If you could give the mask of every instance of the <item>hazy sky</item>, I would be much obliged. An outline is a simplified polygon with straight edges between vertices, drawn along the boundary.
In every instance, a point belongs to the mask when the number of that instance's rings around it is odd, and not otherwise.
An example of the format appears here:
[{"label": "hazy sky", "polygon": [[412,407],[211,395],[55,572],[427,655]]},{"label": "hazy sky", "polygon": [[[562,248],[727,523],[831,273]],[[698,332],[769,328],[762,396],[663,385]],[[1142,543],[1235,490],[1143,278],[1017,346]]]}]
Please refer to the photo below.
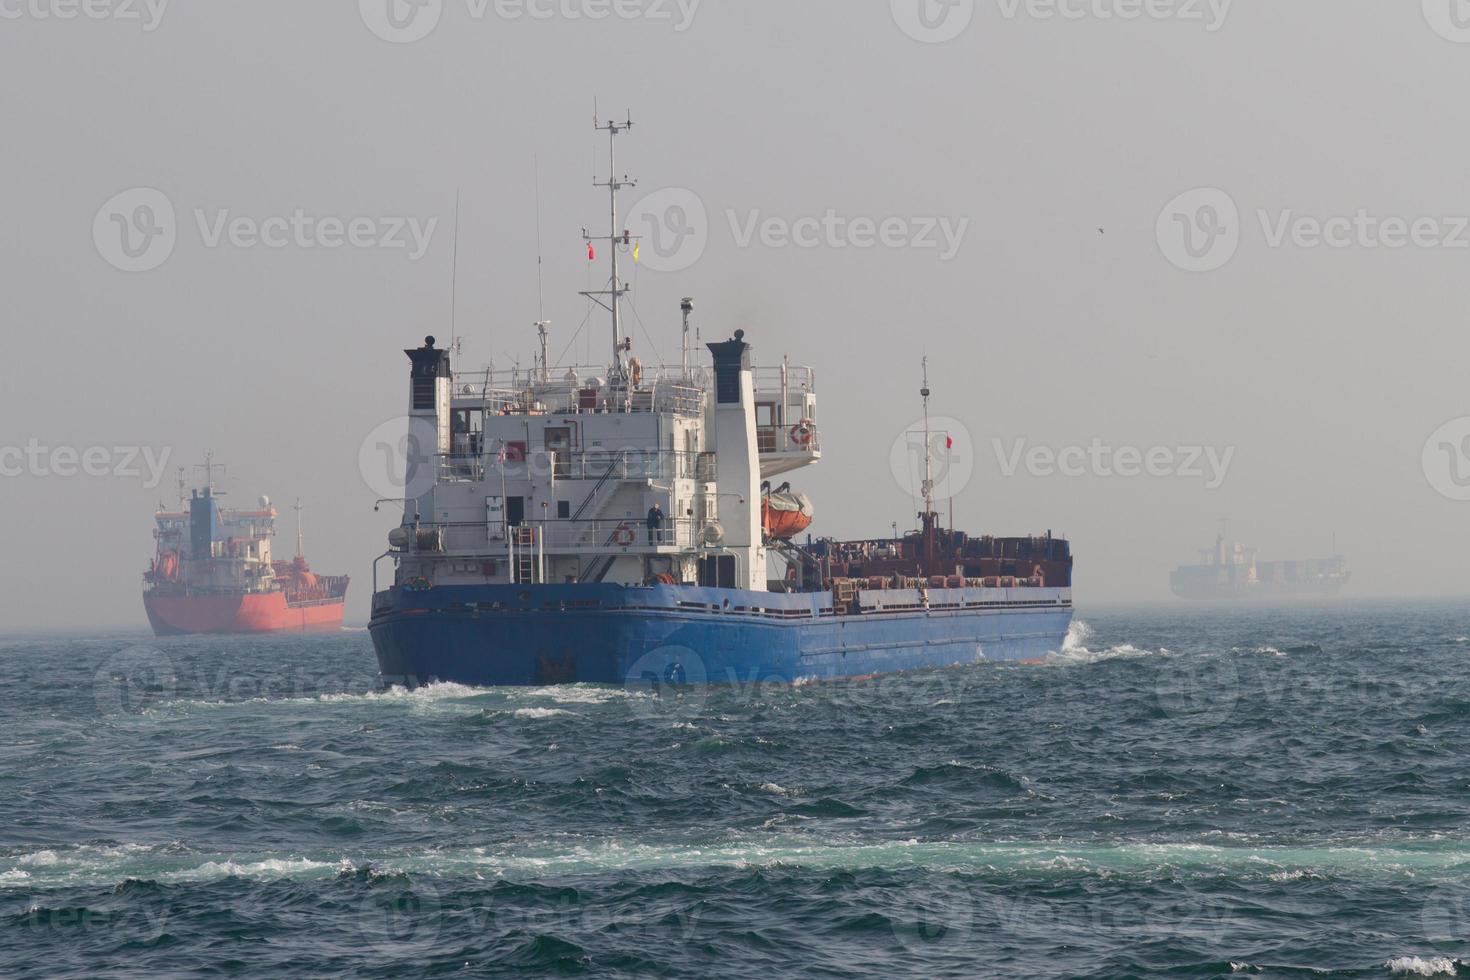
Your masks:
[{"label": "hazy sky", "polygon": [[[824,462],[797,477],[817,502],[817,533],[881,535],[915,509],[890,464],[891,447],[918,414],[919,357],[929,355],[935,413],[948,415],[974,475],[954,500],[957,523],[979,533],[1065,532],[1075,541],[1077,601],[1167,596],[1168,571],[1210,543],[1221,516],[1268,558],[1324,555],[1334,534],[1355,568],[1354,594],[1461,593],[1470,587],[1470,514],[1448,454],[1470,422],[1424,445],[1441,425],[1468,415],[1470,36],[1470,2],[1358,0],[974,0],[867,0],[496,0],[385,1],[0,0],[5,354],[0,384],[0,496],[6,518],[0,609],[6,629],[145,624],[139,595],[156,501],[173,499],[173,470],[215,450],[234,500],[306,498],[308,552],[318,571],[353,575],[349,620],[366,619],[371,564],[393,522],[357,465],[363,437],[406,407],[406,348],[430,332],[448,339],[455,194],[462,192],[458,310],[466,367],[530,356],[537,316],[537,168],[547,313],[556,353],[569,344],[606,269],[588,266],[581,228],[605,228],[605,144],[592,129],[594,103],[637,121],[619,160],[656,216],[694,234],[667,258],[651,248],[634,274],[633,338],[645,360],[677,359],[678,297],[693,294],[706,341],[742,327],[767,365],[785,354],[818,370]],[[93,453],[93,471],[127,469],[117,446],[171,453],[162,487],[125,473],[74,476],[59,446]],[[1155,452],[1152,475],[1118,476],[1091,447]],[[602,356],[609,330],[600,314],[586,324],[573,350]],[[1051,475],[1033,448],[1071,452]]]}]

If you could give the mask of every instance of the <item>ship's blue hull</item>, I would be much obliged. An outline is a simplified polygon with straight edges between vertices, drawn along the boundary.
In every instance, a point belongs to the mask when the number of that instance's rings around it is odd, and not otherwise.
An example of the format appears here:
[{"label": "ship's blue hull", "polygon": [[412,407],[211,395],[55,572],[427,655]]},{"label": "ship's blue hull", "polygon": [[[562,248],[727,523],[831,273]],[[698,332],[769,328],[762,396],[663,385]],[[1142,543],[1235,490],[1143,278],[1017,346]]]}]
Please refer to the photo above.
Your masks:
[{"label": "ship's blue hull", "polygon": [[1071,618],[1070,590],[1042,588],[864,592],[856,603],[838,615],[831,594],[782,594],[684,586],[633,587],[601,584],[439,586],[421,591],[398,587],[376,594],[370,630],[385,683],[413,687],[442,680],[478,686],[568,683],[751,683],[859,676],[983,661],[1035,660],[1061,649]]}]

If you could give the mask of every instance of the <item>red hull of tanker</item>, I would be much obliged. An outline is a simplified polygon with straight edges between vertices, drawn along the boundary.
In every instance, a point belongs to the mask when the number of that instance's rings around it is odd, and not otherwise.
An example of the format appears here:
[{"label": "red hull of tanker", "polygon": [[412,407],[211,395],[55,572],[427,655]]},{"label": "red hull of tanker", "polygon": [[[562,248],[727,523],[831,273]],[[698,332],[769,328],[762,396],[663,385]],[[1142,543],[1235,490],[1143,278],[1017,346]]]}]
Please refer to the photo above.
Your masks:
[{"label": "red hull of tanker", "polygon": [[144,604],[151,625],[156,635],[205,634],[243,634],[287,631],[306,632],[339,630],[342,626],[345,603],[343,599],[291,606],[282,592],[230,596],[189,596],[144,594]]}]

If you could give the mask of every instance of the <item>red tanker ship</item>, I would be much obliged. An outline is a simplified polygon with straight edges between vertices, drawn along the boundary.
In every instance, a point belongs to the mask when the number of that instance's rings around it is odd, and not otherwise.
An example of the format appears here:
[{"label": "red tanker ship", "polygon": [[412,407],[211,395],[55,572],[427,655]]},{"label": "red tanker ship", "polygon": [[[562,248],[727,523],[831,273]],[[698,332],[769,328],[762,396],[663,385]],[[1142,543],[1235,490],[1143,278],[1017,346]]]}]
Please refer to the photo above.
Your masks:
[{"label": "red tanker ship", "polygon": [[156,556],[144,577],[144,606],[155,635],[338,630],[342,625],[348,576],[316,576],[303,554],[298,510],[297,554],[290,560],[273,560],[271,550],[277,512],[265,496],[256,510],[229,510],[219,507],[219,495],[211,483],[192,492],[176,511],[159,510],[155,515]]}]

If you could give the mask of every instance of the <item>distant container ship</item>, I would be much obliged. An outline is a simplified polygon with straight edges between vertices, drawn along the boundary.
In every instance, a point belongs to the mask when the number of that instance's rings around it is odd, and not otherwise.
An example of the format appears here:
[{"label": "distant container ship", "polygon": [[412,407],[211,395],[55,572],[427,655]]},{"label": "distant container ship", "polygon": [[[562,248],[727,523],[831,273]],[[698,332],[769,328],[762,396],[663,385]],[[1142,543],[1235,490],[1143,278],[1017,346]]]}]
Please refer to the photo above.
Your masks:
[{"label": "distant container ship", "polygon": [[1319,559],[1263,562],[1257,559],[1257,550],[1229,540],[1221,532],[1213,548],[1200,551],[1202,563],[1178,567],[1171,575],[1171,589],[1176,596],[1194,600],[1238,600],[1260,598],[1332,595],[1339,592],[1352,576],[1342,555]]},{"label": "distant container ship", "polygon": [[143,605],[157,636],[188,634],[228,634],[337,630],[342,625],[348,576],[316,576],[303,555],[299,515],[297,553],[291,560],[273,560],[271,549],[277,512],[264,496],[255,510],[222,510],[213,484],[206,482],[174,511],[160,510],[155,515],[156,556],[144,577]]}]

